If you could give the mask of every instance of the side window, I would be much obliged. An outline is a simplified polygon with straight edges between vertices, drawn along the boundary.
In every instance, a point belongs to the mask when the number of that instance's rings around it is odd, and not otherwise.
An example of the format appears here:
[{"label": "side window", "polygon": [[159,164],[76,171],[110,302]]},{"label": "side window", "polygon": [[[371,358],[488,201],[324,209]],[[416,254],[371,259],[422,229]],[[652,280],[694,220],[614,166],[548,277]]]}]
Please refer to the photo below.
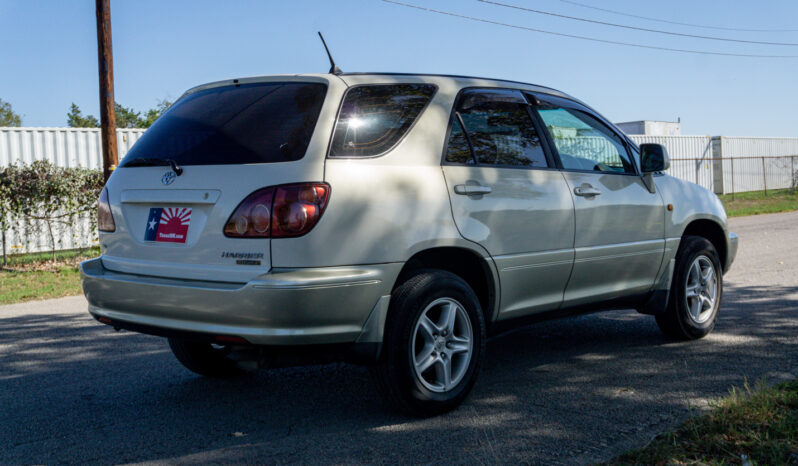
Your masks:
[{"label": "side window", "polygon": [[334,157],[366,157],[379,155],[391,149],[404,135],[430,101],[436,89],[435,85],[419,84],[393,84],[391,85],[368,85],[351,88],[345,95],[335,128],[330,153]]},{"label": "side window", "polygon": [[634,174],[635,170],[630,160],[627,150],[620,137],[598,120],[589,114],[580,110],[569,108],[546,102],[542,102],[538,107],[538,112],[545,124],[555,144],[564,168],[567,169]]},{"label": "side window", "polygon": [[475,163],[472,154],[470,146],[463,130],[462,126],[457,118],[455,118],[452,126],[447,149],[446,161],[454,163],[471,164]]},{"label": "side window", "polygon": [[466,90],[460,98],[457,110],[464,123],[468,136],[466,140],[456,117],[450,137],[446,161],[458,163],[471,163],[464,152],[469,142],[472,146],[474,157],[479,165],[489,165],[531,167],[544,167],[548,166],[539,135],[529,114],[528,105],[520,92],[505,90],[480,90]]}]

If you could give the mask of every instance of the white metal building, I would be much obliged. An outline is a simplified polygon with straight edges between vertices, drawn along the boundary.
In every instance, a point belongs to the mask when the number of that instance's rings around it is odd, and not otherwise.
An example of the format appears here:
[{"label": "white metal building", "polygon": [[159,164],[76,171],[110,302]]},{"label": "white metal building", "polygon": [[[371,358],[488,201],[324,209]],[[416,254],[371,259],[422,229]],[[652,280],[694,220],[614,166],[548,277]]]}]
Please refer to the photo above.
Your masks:
[{"label": "white metal building", "polygon": [[663,136],[677,136],[681,135],[680,121],[675,122],[642,120],[627,122],[615,123],[616,126],[628,135]]}]

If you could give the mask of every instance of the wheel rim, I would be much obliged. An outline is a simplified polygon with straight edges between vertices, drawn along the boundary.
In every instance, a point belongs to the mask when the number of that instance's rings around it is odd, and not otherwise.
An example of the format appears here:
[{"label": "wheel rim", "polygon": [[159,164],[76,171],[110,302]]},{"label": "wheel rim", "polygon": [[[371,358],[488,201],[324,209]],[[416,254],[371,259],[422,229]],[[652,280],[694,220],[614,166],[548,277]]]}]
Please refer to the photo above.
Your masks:
[{"label": "wheel rim", "polygon": [[685,298],[689,316],[695,323],[702,324],[710,319],[714,311],[716,305],[719,285],[714,264],[711,259],[704,255],[700,255],[694,259],[688,270],[685,285]]},{"label": "wheel rim", "polygon": [[412,362],[416,377],[428,390],[441,393],[451,390],[462,380],[466,373],[473,353],[473,333],[471,323],[465,308],[456,300],[449,298],[440,298],[429,304],[420,315],[415,325],[411,345]]}]

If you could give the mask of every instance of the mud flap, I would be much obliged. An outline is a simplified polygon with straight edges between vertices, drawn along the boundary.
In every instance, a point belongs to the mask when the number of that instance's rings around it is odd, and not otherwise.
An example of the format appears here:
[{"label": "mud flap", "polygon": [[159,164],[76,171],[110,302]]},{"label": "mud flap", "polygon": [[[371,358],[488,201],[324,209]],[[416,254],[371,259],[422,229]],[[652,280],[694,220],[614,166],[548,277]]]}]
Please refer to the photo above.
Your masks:
[{"label": "mud flap", "polygon": [[657,283],[651,292],[650,296],[642,306],[637,309],[638,312],[648,315],[655,315],[663,313],[666,311],[670,294],[671,283],[675,266],[675,259],[670,259],[668,264]]}]

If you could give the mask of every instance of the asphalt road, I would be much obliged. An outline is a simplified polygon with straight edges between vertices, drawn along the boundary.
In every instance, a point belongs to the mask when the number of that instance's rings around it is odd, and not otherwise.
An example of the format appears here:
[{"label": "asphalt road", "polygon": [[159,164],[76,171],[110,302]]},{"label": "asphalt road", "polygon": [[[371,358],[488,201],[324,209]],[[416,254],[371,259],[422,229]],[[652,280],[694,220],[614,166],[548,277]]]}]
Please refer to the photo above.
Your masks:
[{"label": "asphalt road", "polygon": [[581,464],[604,460],[630,448],[645,445],[655,434],[674,426],[735,385],[765,377],[770,383],[798,375],[798,212],[736,219],[729,222],[742,240],[736,264],[727,275],[722,309],[715,332],[701,341],[673,343],[663,339],[652,318],[627,310],[537,324],[489,341],[486,365],[469,399],[457,412],[427,420],[407,419],[384,410],[363,368],[341,364],[266,371],[235,381],[206,380],[183,369],[172,356],[164,339],[123,332],[117,333],[89,318],[82,296],[0,307],[0,463],[134,463],[138,462],[357,463],[435,462],[456,463],[524,462]]}]

